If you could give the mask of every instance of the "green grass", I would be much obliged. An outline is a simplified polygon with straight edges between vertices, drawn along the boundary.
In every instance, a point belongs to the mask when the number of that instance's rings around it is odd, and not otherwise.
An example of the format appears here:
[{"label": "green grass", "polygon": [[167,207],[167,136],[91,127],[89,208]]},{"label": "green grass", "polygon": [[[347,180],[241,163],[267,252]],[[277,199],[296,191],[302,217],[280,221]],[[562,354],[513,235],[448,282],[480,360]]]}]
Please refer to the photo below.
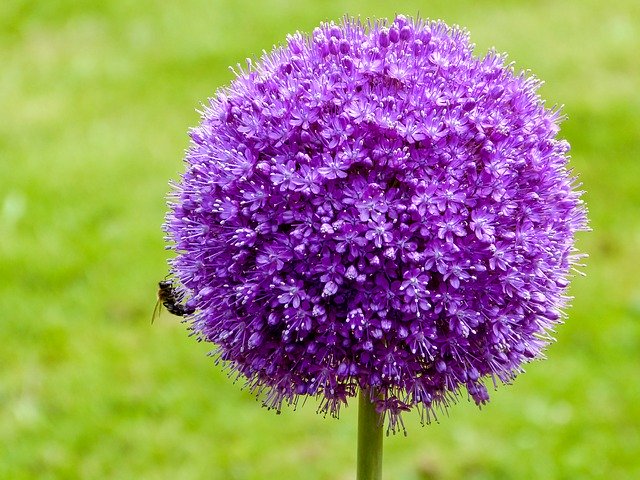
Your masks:
[{"label": "green grass", "polygon": [[640,477],[640,285],[636,268],[640,263],[640,61],[640,4],[634,0],[541,2],[356,1],[248,2],[191,0],[182,2],[57,0],[48,2],[4,0],[0,6],[0,263],[0,436],[0,479],[142,478],[147,479],[350,479],[355,474],[355,403],[338,421],[315,416],[315,402],[278,416],[264,409],[222,373],[205,354],[209,348],[187,336],[185,327],[167,314],[150,326],[156,283],[166,273],[166,257],[161,230],[169,179],[179,175],[187,128],[199,120],[194,108],[232,77],[227,68],[282,40],[289,30],[310,30],[321,20],[340,18],[345,13],[391,17],[396,11],[442,19],[468,27],[480,53],[493,45],[548,82],[541,91],[550,104],[565,103],[563,133],[573,145],[572,163],[584,183],[593,232],[580,236],[580,247],[590,253],[585,278],[577,277],[572,287],[573,306],[544,362],[533,363],[513,386],[500,388],[482,411],[463,401],[438,423],[421,429],[415,416],[408,416],[409,437],[389,437],[385,445],[385,474],[388,479],[624,479]]}]

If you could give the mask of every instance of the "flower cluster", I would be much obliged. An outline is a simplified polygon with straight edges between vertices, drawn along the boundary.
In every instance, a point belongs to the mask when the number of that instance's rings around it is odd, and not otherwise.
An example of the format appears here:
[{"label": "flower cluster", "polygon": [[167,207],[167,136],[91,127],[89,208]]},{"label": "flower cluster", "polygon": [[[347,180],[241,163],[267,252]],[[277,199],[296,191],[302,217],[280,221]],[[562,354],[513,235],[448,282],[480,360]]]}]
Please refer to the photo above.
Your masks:
[{"label": "flower cluster", "polygon": [[586,212],[567,166],[568,142],[557,138],[560,112],[546,108],[536,92],[540,82],[507,66],[502,56],[490,51],[484,58],[475,58],[466,32],[440,23],[397,17],[394,21],[365,25],[355,20],[320,25],[310,37],[298,33],[245,69],[205,107],[200,125],[192,130],[185,172],[176,188],[164,228],[176,254],[171,269],[196,312],[188,318],[198,337],[217,345],[217,354],[262,397],[267,406],[278,409],[304,395],[319,396],[321,412],[335,414],[360,386],[371,390],[392,431],[399,427],[400,414],[416,406],[428,422],[437,406],[445,406],[465,389],[478,405],[489,400],[483,378],[508,382],[550,342],[549,333],[562,316],[569,271],[578,257],[573,248],[575,232],[586,228]]}]

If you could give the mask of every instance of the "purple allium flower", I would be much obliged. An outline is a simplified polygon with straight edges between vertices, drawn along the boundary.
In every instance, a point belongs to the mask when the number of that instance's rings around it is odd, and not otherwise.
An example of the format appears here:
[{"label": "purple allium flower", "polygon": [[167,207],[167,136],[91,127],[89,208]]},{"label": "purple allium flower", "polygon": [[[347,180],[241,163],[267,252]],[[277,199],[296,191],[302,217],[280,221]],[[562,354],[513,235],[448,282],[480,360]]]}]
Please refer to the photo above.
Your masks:
[{"label": "purple allium flower", "polygon": [[217,345],[217,354],[263,398],[266,405],[279,410],[283,402],[295,404],[302,395],[320,396],[320,412],[335,414],[361,386],[376,390],[377,409],[385,414],[391,430],[397,429],[400,413],[416,407],[428,423],[436,407],[445,407],[465,390],[478,405],[489,400],[483,379],[510,382],[528,361],[540,356],[562,314],[569,272],[579,256],[574,252],[574,233],[586,229],[586,212],[567,164],[568,142],[557,138],[560,112],[546,108],[536,92],[541,82],[515,70],[496,52],[475,58],[466,32],[444,24],[398,17],[393,21],[363,25],[355,20],[320,25],[310,37],[298,33],[240,73],[230,86],[220,90],[204,109],[201,125],[191,130],[185,173],[176,187],[165,227],[176,254],[171,268],[196,311],[188,320],[199,338]]}]

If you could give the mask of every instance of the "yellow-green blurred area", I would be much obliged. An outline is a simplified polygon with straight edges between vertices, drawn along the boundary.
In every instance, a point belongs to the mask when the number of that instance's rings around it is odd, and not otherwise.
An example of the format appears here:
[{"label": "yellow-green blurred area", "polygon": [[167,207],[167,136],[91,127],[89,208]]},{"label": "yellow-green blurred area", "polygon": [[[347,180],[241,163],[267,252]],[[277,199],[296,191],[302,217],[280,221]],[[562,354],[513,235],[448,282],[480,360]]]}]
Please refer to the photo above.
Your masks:
[{"label": "yellow-green blurred area", "polygon": [[284,40],[287,31],[311,31],[320,21],[340,19],[345,13],[367,17],[392,17],[396,12],[440,19],[467,27],[480,55],[492,46],[547,82],[540,92],[550,105],[565,104],[562,134],[572,143],[572,165],[583,183],[593,231],[579,235],[579,247],[590,254],[583,276],[576,276],[572,285],[573,305],[545,361],[532,363],[513,385],[497,388],[490,403],[480,411],[464,397],[434,424],[421,428],[416,413],[404,417],[410,434],[385,439],[385,479],[640,479],[640,47],[640,3],[635,0],[499,1],[297,1],[3,0],[0,4],[0,454],[0,479],[350,479],[355,477],[356,401],[336,420],[315,415],[316,401],[278,415],[265,409],[206,356],[211,347],[189,338],[186,326],[166,313],[150,325],[157,284],[167,271],[162,224],[169,180],[180,175],[188,128],[198,123],[198,105],[233,77],[228,68]]}]

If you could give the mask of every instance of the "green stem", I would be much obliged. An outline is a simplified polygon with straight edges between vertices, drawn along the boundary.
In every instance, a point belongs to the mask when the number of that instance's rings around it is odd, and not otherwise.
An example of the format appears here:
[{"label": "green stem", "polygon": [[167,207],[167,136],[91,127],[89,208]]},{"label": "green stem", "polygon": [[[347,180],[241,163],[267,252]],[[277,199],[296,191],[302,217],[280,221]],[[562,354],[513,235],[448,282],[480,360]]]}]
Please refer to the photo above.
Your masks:
[{"label": "green stem", "polygon": [[359,393],[358,432],[357,469],[357,480],[382,480],[383,427],[382,416],[375,410],[375,406],[371,399],[372,397],[370,391],[366,389],[361,389]]}]

